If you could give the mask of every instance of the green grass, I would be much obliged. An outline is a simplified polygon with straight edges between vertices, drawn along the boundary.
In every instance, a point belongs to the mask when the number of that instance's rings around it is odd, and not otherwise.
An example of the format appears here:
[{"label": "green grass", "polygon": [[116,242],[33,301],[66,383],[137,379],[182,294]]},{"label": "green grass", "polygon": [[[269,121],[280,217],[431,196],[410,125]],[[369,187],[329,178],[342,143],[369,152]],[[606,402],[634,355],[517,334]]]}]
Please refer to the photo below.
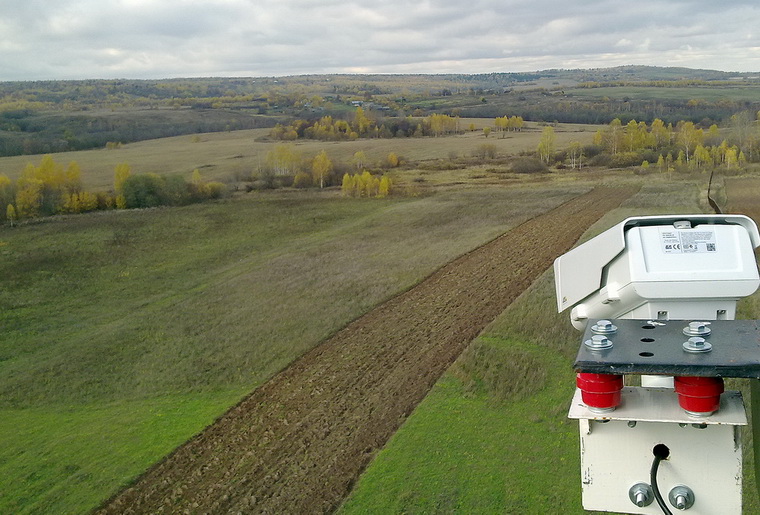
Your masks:
[{"label": "green grass", "polygon": [[149,399],[105,403],[101,404],[18,409],[0,409],[0,431],[4,443],[0,450],[0,472],[3,478],[0,490],[0,513],[82,513],[91,509],[103,500],[104,495],[127,478],[134,477],[155,462],[157,456],[164,455],[212,422],[218,413],[241,396],[241,390],[215,393],[169,395]]},{"label": "green grass", "polygon": [[[581,506],[581,486],[577,423],[566,418],[575,383],[572,363],[577,351],[578,334],[570,324],[567,313],[557,314],[552,271],[548,271],[509,307],[475,340],[443,377],[367,469],[340,510],[341,514],[368,513],[585,513]],[[698,183],[665,184],[653,181],[645,185],[639,193],[591,227],[582,239],[587,239],[629,216],[675,212],[700,212]],[[755,487],[750,432],[744,431],[744,503],[746,513],[757,512],[760,505]],[[760,313],[760,293],[740,303],[740,316],[755,319]],[[748,389],[745,380],[729,387]]]},{"label": "green grass", "polygon": [[260,194],[178,208],[107,212],[51,218],[0,230],[0,273],[5,280],[0,295],[0,416],[0,440],[0,513],[78,513],[90,509],[186,439],[192,436],[252,389],[351,320],[396,293],[412,286],[443,264],[526,220],[588,189],[588,185],[545,186],[459,190],[413,199],[343,199],[334,192],[288,192]]},{"label": "green grass", "polygon": [[[577,427],[563,420],[567,396],[555,391],[544,391],[527,399],[503,405],[494,402],[485,394],[467,396],[460,382],[448,375],[436,385],[412,417],[394,437],[386,451],[380,454],[351,497],[341,509],[342,513],[554,513],[558,506],[580,505],[579,481],[562,481],[549,487],[544,481],[548,469],[558,477],[573,478],[579,475],[577,463]],[[556,357],[542,355],[543,363],[554,361],[554,367],[547,367],[547,373],[562,378],[563,363]],[[499,341],[493,345],[526,349],[515,342]],[[552,433],[550,440],[545,433],[549,427]],[[570,508],[562,513],[574,513]]]},{"label": "green grass", "polygon": [[[470,346],[487,349],[486,354],[500,357],[496,366],[501,368],[501,383],[519,383],[517,388],[499,389],[495,381],[467,363],[471,356],[466,352],[437,384],[363,475],[353,493],[341,509],[343,513],[581,513],[577,425],[565,418],[574,387],[574,374],[570,366],[569,344],[557,349],[558,342],[575,341],[538,331],[530,338],[513,336],[508,328],[524,316],[527,308],[533,315],[526,323],[545,329],[550,322],[538,320],[537,315],[552,287],[552,276],[547,273]],[[561,328],[559,332],[565,336],[573,330]],[[523,367],[518,363],[530,363],[532,367]],[[549,321],[558,318],[549,312]]]}]

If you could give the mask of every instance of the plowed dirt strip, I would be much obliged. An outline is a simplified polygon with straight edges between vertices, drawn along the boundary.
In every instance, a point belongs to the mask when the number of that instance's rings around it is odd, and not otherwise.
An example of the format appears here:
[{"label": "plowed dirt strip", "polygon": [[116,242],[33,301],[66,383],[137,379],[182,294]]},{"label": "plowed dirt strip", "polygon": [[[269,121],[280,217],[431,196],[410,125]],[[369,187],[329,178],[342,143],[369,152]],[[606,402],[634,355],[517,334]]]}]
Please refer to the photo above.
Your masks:
[{"label": "plowed dirt strip", "polygon": [[204,432],[181,447],[102,508],[101,513],[317,513],[335,510],[376,451],[381,448],[466,345],[540,274],[549,267],[555,257],[569,249],[590,224],[634,193],[631,189],[598,188],[519,226],[488,244],[448,264],[414,288],[390,300],[354,322],[270,380]]},{"label": "plowed dirt strip", "polygon": [[727,206],[726,213],[744,214],[751,217],[756,223],[760,223],[760,179],[752,178],[731,178],[725,180],[725,185],[727,201]]}]

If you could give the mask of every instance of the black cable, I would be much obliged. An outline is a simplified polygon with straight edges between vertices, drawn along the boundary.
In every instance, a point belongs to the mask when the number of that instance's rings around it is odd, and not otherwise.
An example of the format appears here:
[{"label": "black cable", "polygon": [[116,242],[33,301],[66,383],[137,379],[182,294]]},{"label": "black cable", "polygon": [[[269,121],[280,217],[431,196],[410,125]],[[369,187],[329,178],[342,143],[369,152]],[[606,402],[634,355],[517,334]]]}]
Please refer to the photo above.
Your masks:
[{"label": "black cable", "polygon": [[657,474],[660,462],[664,459],[667,459],[669,455],[669,450],[667,446],[662,444],[656,444],[653,450],[654,458],[650,472],[650,482],[656,501],[665,515],[672,515],[672,514],[661,495],[657,483]]}]

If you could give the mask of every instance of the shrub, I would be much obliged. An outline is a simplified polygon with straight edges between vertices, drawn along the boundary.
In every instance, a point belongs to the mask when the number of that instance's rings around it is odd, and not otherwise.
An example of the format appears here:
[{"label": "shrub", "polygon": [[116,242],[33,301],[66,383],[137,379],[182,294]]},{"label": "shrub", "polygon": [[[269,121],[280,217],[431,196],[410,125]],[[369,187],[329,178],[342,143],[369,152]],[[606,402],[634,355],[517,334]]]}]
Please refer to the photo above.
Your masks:
[{"label": "shrub", "polygon": [[308,173],[301,171],[296,174],[293,181],[293,186],[297,188],[306,188],[312,186],[312,177]]},{"label": "shrub", "polygon": [[212,199],[221,198],[225,193],[227,188],[225,184],[217,181],[213,181],[205,184],[205,189],[207,198]]},{"label": "shrub", "polygon": [[193,201],[191,185],[181,175],[168,175],[161,178],[163,185],[161,192],[161,203],[165,205],[177,206],[187,204]]},{"label": "shrub", "polygon": [[511,166],[512,173],[543,173],[548,171],[547,166],[543,162],[538,159],[529,157],[523,157],[514,161]]},{"label": "shrub", "polygon": [[588,166],[596,166],[605,167],[610,166],[612,156],[607,153],[601,153],[591,157],[588,161]]},{"label": "shrub", "polygon": [[609,166],[616,167],[624,167],[639,166],[642,161],[641,155],[637,152],[621,152],[611,156]]},{"label": "shrub", "polygon": [[482,159],[492,159],[496,158],[498,153],[497,148],[494,144],[485,143],[479,145],[473,152],[473,156]]},{"label": "shrub", "polygon": [[123,184],[123,193],[125,200],[126,208],[140,208],[161,206],[164,202],[164,181],[160,176],[151,173],[133,175],[127,178]]},{"label": "shrub", "polygon": [[603,152],[603,147],[600,145],[587,145],[583,147],[583,154],[587,159],[595,157]]}]

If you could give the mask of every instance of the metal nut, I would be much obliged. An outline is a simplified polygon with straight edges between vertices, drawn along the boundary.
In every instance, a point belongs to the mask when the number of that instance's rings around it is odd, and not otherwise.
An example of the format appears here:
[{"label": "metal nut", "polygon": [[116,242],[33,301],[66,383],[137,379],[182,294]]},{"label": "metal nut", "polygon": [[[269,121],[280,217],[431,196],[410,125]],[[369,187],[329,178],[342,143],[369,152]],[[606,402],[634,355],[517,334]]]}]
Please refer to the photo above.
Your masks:
[{"label": "metal nut", "polygon": [[617,331],[617,327],[609,320],[603,319],[597,321],[595,325],[592,325],[591,329],[593,333],[600,334],[611,334]]},{"label": "metal nut", "polygon": [[591,350],[603,350],[607,349],[612,348],[613,342],[604,335],[594,334],[589,341],[588,339],[583,343]]},{"label": "metal nut", "polygon": [[671,504],[678,510],[687,510],[693,506],[695,499],[693,491],[690,488],[680,485],[673,488],[670,492],[668,497]]},{"label": "metal nut", "polygon": [[702,321],[691,321],[688,326],[683,329],[683,333],[688,336],[698,336],[705,337],[711,335],[711,329],[709,328],[710,322]]},{"label": "metal nut", "polygon": [[649,485],[645,483],[637,483],[629,489],[629,498],[633,504],[639,507],[644,507],[650,505],[654,499],[653,491]]},{"label": "metal nut", "polygon": [[712,344],[706,341],[703,337],[697,336],[692,336],[687,341],[683,343],[683,347],[684,351],[692,353],[704,353],[712,351]]}]

